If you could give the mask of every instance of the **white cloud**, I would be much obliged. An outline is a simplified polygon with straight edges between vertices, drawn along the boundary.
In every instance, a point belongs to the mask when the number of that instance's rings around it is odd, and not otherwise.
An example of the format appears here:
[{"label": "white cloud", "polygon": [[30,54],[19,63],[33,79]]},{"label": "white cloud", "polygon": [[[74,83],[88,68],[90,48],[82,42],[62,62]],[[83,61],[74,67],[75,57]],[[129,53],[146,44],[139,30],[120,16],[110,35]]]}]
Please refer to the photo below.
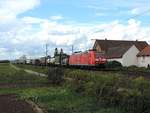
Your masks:
[{"label": "white cloud", "polygon": [[[47,42],[53,45],[52,48],[55,48],[54,45],[58,47],[65,46],[69,47],[70,46],[73,44],[75,45],[77,49],[80,49],[80,47],[83,49],[89,49],[90,43],[93,38],[103,39],[107,38],[108,39],[118,39],[123,40],[121,39],[132,40],[137,40],[135,39],[143,40],[143,37],[148,36],[149,36],[148,29],[146,33],[146,31],[145,28],[141,27],[140,22],[132,19],[128,21],[128,25],[124,25],[120,23],[118,22],[120,21],[114,21],[110,23],[104,25],[104,24],[95,25],[91,26],[92,25],[86,26],[82,25],[82,26],[75,25],[57,24],[59,23],[48,21],[50,22],[42,23],[41,26],[42,26],[39,31],[35,32],[35,35],[29,37],[36,37],[37,42],[38,44],[38,42],[43,44]],[[148,38],[147,38],[144,40],[148,40]],[[35,39],[33,38],[32,38],[33,40]],[[24,42],[23,39],[22,41]]]},{"label": "white cloud", "polygon": [[[40,0],[1,0],[0,3],[0,55],[0,59],[9,58],[15,58],[23,55],[24,54],[31,56],[37,57],[45,54],[45,44],[48,43],[49,45],[49,53],[52,55],[55,47],[62,48],[69,53],[71,50],[71,46],[74,45],[74,50],[86,50],[92,47],[92,39],[103,39],[108,38],[106,39],[123,40],[144,40],[150,42],[150,27],[146,27],[142,26],[140,21],[133,19],[128,20],[127,24],[122,24],[120,21],[116,20],[109,23],[97,24],[84,24],[68,22],[60,23],[57,21],[65,18],[60,15],[51,16],[47,19],[45,19],[34,17],[27,16],[22,18],[17,18],[18,15],[30,10],[34,8],[40,4]],[[96,10],[97,15],[102,16],[102,11],[108,8],[101,7],[97,6],[88,6]],[[134,14],[138,14],[141,9],[135,8],[131,11],[133,15]],[[119,3],[116,5],[120,5]]]},{"label": "white cloud", "polygon": [[0,3],[0,19],[1,23],[2,23],[14,20],[15,18],[16,20],[16,16],[27,11],[32,9],[38,5],[40,4],[40,0],[1,0]]},{"label": "white cloud", "polygon": [[[1,58],[10,58],[10,54],[11,54],[11,58],[18,57],[24,54],[36,57],[41,56],[45,54],[45,44],[48,43],[49,45],[49,52],[52,56],[55,47],[62,48],[69,53],[71,50],[71,46],[74,45],[74,50],[86,50],[92,47],[92,40],[90,39],[103,39],[107,38],[108,39],[121,40],[125,39],[126,40],[137,40],[135,39],[141,40],[150,41],[149,37],[150,35],[150,27],[145,27],[141,26],[141,22],[133,19],[130,19],[126,25],[121,23],[117,20],[113,21],[109,23],[101,24],[85,24],[79,25],[81,24],[73,24],[59,23],[55,21],[32,17],[25,17],[19,20],[21,22],[14,27],[13,26],[5,31],[1,32],[0,33],[0,48],[2,48],[0,54]],[[35,26],[36,23],[36,28]]]}]

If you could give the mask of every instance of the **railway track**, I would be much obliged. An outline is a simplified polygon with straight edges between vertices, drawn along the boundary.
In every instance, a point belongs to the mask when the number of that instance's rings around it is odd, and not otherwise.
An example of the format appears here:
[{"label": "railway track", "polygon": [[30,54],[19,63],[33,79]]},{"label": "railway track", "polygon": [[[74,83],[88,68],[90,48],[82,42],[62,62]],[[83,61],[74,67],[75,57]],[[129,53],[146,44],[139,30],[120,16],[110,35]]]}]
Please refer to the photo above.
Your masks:
[{"label": "railway track", "polygon": [[64,66],[66,67],[62,66],[55,66],[57,65],[51,67],[60,67],[61,68],[62,67],[68,69],[79,69],[89,71],[94,71],[109,72],[113,72],[120,73],[124,75],[126,75],[130,77],[135,77],[144,76],[142,77],[146,78],[150,79],[150,71],[146,71],[136,70],[131,70],[120,68],[95,68],[85,67],[87,68],[83,67],[85,68],[81,67],[74,67]]}]

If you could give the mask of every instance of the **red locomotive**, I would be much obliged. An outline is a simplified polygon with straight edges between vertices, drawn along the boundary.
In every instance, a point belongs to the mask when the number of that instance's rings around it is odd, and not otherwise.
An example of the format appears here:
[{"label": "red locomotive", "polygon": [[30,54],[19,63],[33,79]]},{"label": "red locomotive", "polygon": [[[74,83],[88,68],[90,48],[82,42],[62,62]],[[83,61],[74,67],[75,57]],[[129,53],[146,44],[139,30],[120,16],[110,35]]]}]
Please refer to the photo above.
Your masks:
[{"label": "red locomotive", "polygon": [[107,61],[107,60],[104,55],[105,54],[101,52],[97,52],[93,50],[89,50],[89,51],[84,52],[80,52],[72,53],[74,54],[70,55],[69,60],[69,65],[72,66],[100,66],[104,65]]}]

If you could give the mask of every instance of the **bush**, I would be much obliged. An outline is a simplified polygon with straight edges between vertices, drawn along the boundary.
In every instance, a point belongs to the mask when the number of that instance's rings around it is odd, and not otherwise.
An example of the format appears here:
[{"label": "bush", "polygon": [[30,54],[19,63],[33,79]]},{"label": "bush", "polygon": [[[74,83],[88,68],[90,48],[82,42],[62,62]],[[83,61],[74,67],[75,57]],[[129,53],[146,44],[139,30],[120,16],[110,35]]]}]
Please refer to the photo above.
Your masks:
[{"label": "bush", "polygon": [[48,72],[48,79],[51,84],[57,85],[61,84],[64,80],[64,70],[60,67],[53,67],[55,68],[50,68]]},{"label": "bush", "polygon": [[116,104],[119,99],[118,95],[116,91],[118,88],[118,83],[119,77],[117,76],[112,76],[114,75],[110,76],[100,75],[101,76],[95,75],[93,80],[87,83],[86,86],[86,94],[90,95],[96,98],[96,102],[100,105],[109,107],[108,106],[116,105]]},{"label": "bush", "polygon": [[121,108],[124,108],[125,111],[129,113],[149,113],[150,111],[150,106],[149,101],[150,101],[147,97],[147,100],[144,95],[138,90],[134,89],[122,89],[122,91],[118,91],[120,95],[120,101],[119,103]]},{"label": "bush", "polygon": [[111,61],[107,62],[105,66],[107,67],[105,68],[117,68],[120,67],[118,68],[122,67],[122,64],[120,62],[116,61]]},{"label": "bush", "polygon": [[73,79],[74,80],[70,82],[72,85],[73,90],[77,92],[78,93],[88,96],[93,97],[97,106],[110,107],[118,107],[124,109],[122,110],[128,113],[150,113],[150,81],[148,80],[146,80],[142,77],[141,77],[134,79],[129,78],[126,76],[120,76],[117,74],[112,74],[106,73],[108,74],[103,73],[99,73],[86,71],[76,70],[77,71],[72,71],[68,73],[67,72],[67,77],[69,77]]},{"label": "bush", "polygon": [[67,73],[66,77],[72,78],[73,80],[71,82],[71,86],[75,92],[82,93],[83,93],[85,89],[85,85],[89,80],[90,82],[90,73],[87,73],[83,71],[79,70],[76,70],[72,71],[68,73]]}]

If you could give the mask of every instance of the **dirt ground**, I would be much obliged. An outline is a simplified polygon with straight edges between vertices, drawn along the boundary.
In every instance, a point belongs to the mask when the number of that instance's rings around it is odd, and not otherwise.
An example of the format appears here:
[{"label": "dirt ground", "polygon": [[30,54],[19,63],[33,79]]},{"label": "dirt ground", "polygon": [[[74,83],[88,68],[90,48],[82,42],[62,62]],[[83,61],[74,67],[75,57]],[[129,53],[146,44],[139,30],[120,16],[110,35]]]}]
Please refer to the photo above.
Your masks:
[{"label": "dirt ground", "polygon": [[26,102],[22,100],[18,100],[16,96],[17,95],[11,95],[13,94],[9,95],[0,95],[0,113],[37,113],[35,112],[34,112],[31,106]]}]

